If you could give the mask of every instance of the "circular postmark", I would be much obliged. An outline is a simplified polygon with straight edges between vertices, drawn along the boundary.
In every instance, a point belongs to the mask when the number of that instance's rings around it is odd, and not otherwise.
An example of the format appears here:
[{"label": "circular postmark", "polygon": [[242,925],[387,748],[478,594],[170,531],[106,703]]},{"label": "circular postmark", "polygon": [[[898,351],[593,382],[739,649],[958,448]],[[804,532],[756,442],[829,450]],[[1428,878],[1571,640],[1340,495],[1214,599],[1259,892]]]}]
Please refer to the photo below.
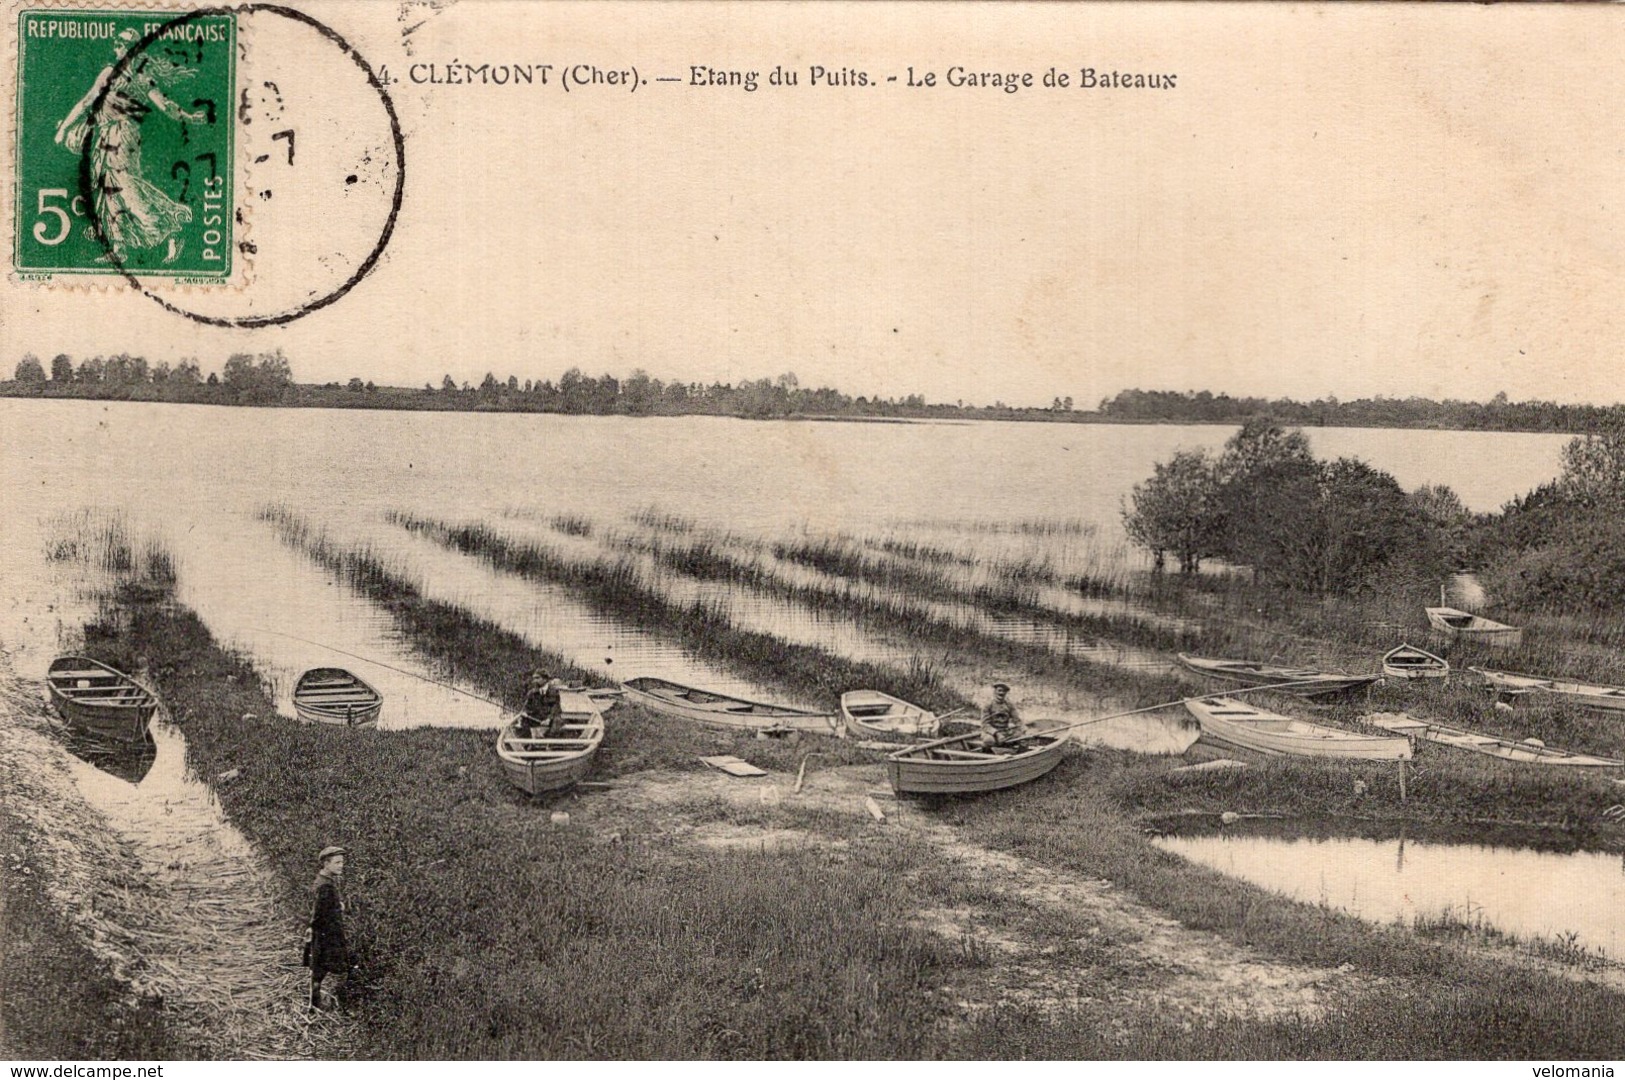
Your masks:
[{"label": "circular postmark", "polygon": [[[125,33],[89,107],[77,181],[91,232],[112,269],[137,291],[172,313],[208,325],[249,329],[284,324],[334,304],[372,273],[390,242],[404,197],[405,155],[401,123],[383,81],[362,55],[335,30],[301,11],[272,3],[199,8]],[[131,245],[152,243],[167,215],[188,224],[212,257],[225,248],[236,265],[252,261],[252,281],[190,288],[183,280],[145,273]],[[221,49],[235,50],[235,79],[228,81],[231,100],[187,99],[187,73],[219,57]],[[142,128],[155,109],[181,124],[178,136],[170,135],[156,173],[151,160],[142,165],[142,142],[161,142],[157,124]],[[188,122],[225,140],[229,151],[197,153],[204,141],[193,139]],[[160,185],[180,184],[183,196],[195,180],[208,186],[184,205]],[[223,39],[203,32],[224,17],[237,32]]]}]

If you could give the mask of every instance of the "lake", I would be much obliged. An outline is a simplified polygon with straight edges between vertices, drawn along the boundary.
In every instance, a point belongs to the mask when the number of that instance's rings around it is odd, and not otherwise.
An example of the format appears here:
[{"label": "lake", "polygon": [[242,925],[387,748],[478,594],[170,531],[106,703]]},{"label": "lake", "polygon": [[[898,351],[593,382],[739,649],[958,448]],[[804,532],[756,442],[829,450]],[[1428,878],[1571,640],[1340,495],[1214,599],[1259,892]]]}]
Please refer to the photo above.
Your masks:
[{"label": "lake", "polygon": [[[364,545],[423,582],[427,593],[465,606],[609,678],[646,673],[757,696],[773,690],[739,681],[640,628],[604,618],[564,591],[502,574],[385,522],[387,510],[407,511],[454,522],[478,519],[589,558],[621,558],[603,540],[649,511],[731,534],[736,542],[840,533],[942,544],[981,559],[1041,559],[1068,572],[1137,558],[1123,542],[1118,511],[1132,487],[1178,447],[1219,448],[1234,428],[978,422],[872,423],[275,409],[0,399],[5,500],[0,565],[7,586],[0,632],[22,676],[36,678],[85,621],[95,575],[45,557],[77,514],[118,515],[136,537],[160,537],[179,568],[178,598],[198,612],[220,640],[249,654],[284,699],[303,668],[333,663],[362,670],[387,696],[385,726],[497,724],[501,710],[461,686],[445,686],[395,633],[388,617],[283,542],[254,514],[267,503],[281,504],[347,544]],[[1395,475],[1404,486],[1447,484],[1473,509],[1489,510],[1555,476],[1567,436],[1465,432],[1309,429],[1316,454],[1357,456]],[[875,662],[904,663],[910,647],[836,617],[737,592],[721,599],[736,622]],[[571,538],[547,527],[554,514],[591,523],[589,538]],[[996,630],[1024,640],[1050,631],[1013,624]],[[1085,655],[1094,643],[1056,640],[1056,649]],[[674,579],[665,586],[686,598],[701,586]]]}]

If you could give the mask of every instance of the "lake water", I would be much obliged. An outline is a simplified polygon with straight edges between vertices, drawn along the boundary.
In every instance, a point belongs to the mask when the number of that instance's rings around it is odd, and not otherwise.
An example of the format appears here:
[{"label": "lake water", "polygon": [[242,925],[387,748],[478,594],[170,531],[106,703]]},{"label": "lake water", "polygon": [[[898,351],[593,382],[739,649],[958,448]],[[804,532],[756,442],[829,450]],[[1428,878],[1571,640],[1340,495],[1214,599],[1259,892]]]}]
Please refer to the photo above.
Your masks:
[{"label": "lake water", "polygon": [[1569,944],[1616,959],[1625,958],[1625,861],[1620,854],[1589,852],[1562,853],[1486,845],[1353,838],[1303,839],[1239,835],[1159,837],[1155,844],[1190,860],[1308,903],[1325,905],[1371,921],[1409,925],[1446,916],[1471,925],[1483,925],[1526,940],[1534,938]]},{"label": "lake water", "polygon": [[[1220,447],[1233,428],[978,422],[887,424],[224,408],[174,405],[1,399],[0,516],[0,638],[25,677],[38,677],[84,621],[94,574],[45,559],[48,548],[83,510],[122,517],[133,536],[157,536],[177,559],[180,599],[197,611],[220,640],[247,653],[285,699],[300,670],[326,664],[355,668],[387,696],[383,726],[495,726],[501,711],[469,686],[449,686],[395,635],[389,618],[277,538],[254,512],[277,502],[341,540],[367,544],[418,579],[431,596],[459,603],[605,676],[657,675],[754,696],[775,692],[720,671],[642,628],[606,620],[562,591],[506,576],[387,524],[384,513],[397,509],[455,522],[479,519],[518,536],[546,537],[548,517],[564,513],[591,523],[595,537],[547,540],[590,557],[621,557],[596,540],[650,510],[744,537],[820,537],[838,533],[945,544],[976,558],[1040,558],[1069,573],[1124,557],[1118,511],[1129,490],[1177,447]],[[1490,509],[1556,475],[1564,436],[1312,428],[1307,435],[1320,455],[1355,455],[1393,473],[1405,486],[1447,483],[1474,509]],[[760,597],[725,597],[738,622],[878,663],[905,663],[911,645]],[[1097,647],[1035,626],[1009,625],[993,629],[1081,656]],[[673,591],[699,588],[674,578]]]}]

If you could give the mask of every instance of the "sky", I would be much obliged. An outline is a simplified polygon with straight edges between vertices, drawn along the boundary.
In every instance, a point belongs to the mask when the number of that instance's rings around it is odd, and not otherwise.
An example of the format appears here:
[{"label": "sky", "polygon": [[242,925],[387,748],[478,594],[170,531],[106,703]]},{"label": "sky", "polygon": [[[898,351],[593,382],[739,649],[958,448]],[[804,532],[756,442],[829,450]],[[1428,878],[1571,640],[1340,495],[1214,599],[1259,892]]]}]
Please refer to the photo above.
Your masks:
[{"label": "sky", "polygon": [[[1610,6],[1340,5],[538,4],[475,0],[446,5],[353,2],[302,5],[389,73],[407,155],[402,213],[374,271],[338,302],[286,325],[250,330],[199,326],[130,291],[7,281],[0,330],[4,358],[125,352],[216,367],[232,352],[283,348],[300,382],[361,379],[399,386],[496,376],[554,380],[566,369],[728,383],[795,372],[803,385],[833,385],[853,394],[1041,405],[1066,396],[1085,408],[1127,387],[1305,398],[1385,395],[1618,402],[1625,134],[1625,12]],[[275,278],[281,230],[291,275],[309,259],[357,262],[378,222],[313,186],[292,201],[248,201],[267,281]],[[635,91],[415,84],[414,63],[634,66],[650,82]],[[376,120],[332,76],[307,94],[308,153],[320,158],[322,131],[339,150]],[[944,85],[952,66],[992,73],[1066,71],[1073,87],[1003,90]],[[776,65],[799,72],[797,88],[688,86],[694,64],[768,74]],[[1084,68],[1177,75],[1173,90],[1079,89]],[[873,86],[808,86],[811,65],[863,72]],[[937,73],[936,87],[907,86],[909,67]],[[278,35],[262,31],[247,46],[274,53]],[[321,47],[282,42],[301,64]]]}]

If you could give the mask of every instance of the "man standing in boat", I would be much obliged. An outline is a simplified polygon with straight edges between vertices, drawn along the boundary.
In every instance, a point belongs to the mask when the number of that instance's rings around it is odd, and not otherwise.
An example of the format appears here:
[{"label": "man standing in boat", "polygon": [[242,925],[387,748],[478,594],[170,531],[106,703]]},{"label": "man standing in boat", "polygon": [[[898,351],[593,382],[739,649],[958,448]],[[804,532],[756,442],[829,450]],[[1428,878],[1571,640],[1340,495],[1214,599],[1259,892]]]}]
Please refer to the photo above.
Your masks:
[{"label": "man standing in boat", "polygon": [[992,686],[994,698],[983,710],[981,717],[981,732],[977,744],[988,749],[1007,744],[1021,738],[1025,733],[1024,725],[1015,707],[1008,699],[1009,685],[1002,682],[995,682]]},{"label": "man standing in boat", "polygon": [[[340,1002],[347,986],[351,965],[343,921],[345,907],[341,891],[346,848],[329,845],[318,854],[320,868],[314,883],[315,901],[307,945],[307,960],[312,976],[310,1002],[313,1009],[330,1008],[329,1002]],[[323,981],[327,975],[337,976],[325,997],[323,991]]]},{"label": "man standing in boat", "polygon": [[520,737],[531,737],[531,728],[540,727],[539,737],[556,737],[561,730],[563,718],[560,692],[567,687],[562,680],[552,677],[544,671],[539,670],[533,673],[518,724]]}]

